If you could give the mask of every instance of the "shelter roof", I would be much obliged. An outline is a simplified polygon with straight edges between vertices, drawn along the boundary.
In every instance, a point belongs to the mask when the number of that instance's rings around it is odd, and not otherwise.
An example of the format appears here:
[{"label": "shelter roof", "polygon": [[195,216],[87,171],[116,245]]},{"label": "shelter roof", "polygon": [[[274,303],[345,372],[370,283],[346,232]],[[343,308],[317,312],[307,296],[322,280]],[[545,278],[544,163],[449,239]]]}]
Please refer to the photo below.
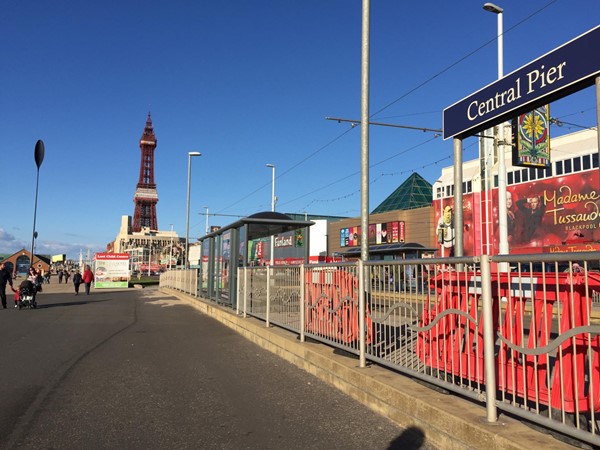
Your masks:
[{"label": "shelter roof", "polygon": [[252,240],[279,234],[310,226],[315,223],[311,221],[295,220],[284,214],[271,211],[263,211],[241,219],[214,232],[206,235],[200,238],[201,241],[207,238],[216,236],[224,233],[225,231],[236,228],[241,228],[246,225],[248,226],[248,240]]}]

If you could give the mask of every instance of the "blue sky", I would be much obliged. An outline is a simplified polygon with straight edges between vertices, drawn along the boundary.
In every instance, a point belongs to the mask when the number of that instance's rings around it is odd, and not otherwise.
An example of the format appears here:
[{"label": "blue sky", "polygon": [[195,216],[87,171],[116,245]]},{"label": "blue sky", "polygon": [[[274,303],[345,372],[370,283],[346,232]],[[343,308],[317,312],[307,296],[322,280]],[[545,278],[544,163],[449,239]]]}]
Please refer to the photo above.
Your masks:
[{"label": "blue sky", "polygon": [[[315,0],[146,1],[128,0],[85,1],[5,0],[0,13],[0,157],[2,172],[3,206],[0,218],[0,253],[10,253],[31,245],[36,173],[33,155],[36,140],[43,139],[47,153],[40,169],[36,252],[77,257],[80,250],[100,251],[117,236],[121,215],[132,215],[140,161],[139,139],[150,111],[158,144],[155,154],[155,177],[159,198],[157,209],[159,228],[185,234],[188,151],[200,151],[204,156],[193,159],[190,225],[190,237],[202,235],[208,205],[210,225],[225,225],[240,217],[271,208],[271,172],[266,163],[276,164],[278,212],[359,216],[360,127],[325,120],[325,116],[360,119],[361,1]],[[497,77],[496,16],[482,9],[483,0],[414,2],[371,1],[371,110],[373,121],[441,129],[442,109],[493,81]],[[504,10],[504,70],[507,74],[599,24],[600,2],[595,0],[496,1]],[[430,133],[372,126],[370,130],[370,210],[374,209],[415,170],[433,184],[444,166],[451,165],[452,143]],[[551,115],[566,124],[552,129],[553,136],[595,125],[595,91],[591,88],[551,105]],[[475,139],[464,141],[464,160],[477,156]],[[590,57],[596,57],[598,49],[590,49]]]}]

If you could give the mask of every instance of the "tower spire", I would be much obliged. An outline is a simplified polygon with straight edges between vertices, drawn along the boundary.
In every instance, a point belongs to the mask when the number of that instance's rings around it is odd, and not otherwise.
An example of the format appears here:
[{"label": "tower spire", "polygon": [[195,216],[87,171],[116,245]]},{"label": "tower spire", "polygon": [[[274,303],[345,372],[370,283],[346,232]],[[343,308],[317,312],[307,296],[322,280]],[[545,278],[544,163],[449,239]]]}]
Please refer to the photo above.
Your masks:
[{"label": "tower spire", "polygon": [[150,112],[149,112],[143,133],[139,143],[141,154],[141,159],[139,177],[134,197],[135,209],[132,227],[132,231],[139,232],[144,227],[154,230],[158,230],[156,211],[156,204],[158,201],[158,196],[154,179],[154,151],[157,145],[157,140],[154,133]]}]

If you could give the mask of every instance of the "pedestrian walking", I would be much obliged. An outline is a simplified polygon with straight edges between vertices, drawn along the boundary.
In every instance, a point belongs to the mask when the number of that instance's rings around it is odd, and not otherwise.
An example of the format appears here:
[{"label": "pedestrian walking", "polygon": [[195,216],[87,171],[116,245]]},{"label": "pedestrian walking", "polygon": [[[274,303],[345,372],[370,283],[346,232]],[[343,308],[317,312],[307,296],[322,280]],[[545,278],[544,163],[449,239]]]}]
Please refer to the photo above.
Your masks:
[{"label": "pedestrian walking", "polygon": [[0,265],[0,298],[3,308],[6,310],[7,306],[6,287],[7,283],[12,287],[10,288],[14,290],[13,286],[12,275],[11,271],[7,268],[3,261]]},{"label": "pedestrian walking", "polygon": [[89,295],[90,291],[91,284],[94,280],[94,276],[91,270],[89,265],[86,265],[82,277],[82,281],[84,282],[86,295]]},{"label": "pedestrian walking", "polygon": [[58,271],[58,283],[60,284],[62,283],[63,275],[63,271],[64,270],[60,269]]},{"label": "pedestrian walking", "polygon": [[65,284],[67,284],[71,275],[70,276],[70,272],[67,270],[65,270],[64,273]]},{"label": "pedestrian walking", "polygon": [[79,271],[80,270],[76,270],[74,275],[73,276],[73,282],[75,291],[75,295],[78,295],[79,291],[79,287],[82,282],[82,276]]}]

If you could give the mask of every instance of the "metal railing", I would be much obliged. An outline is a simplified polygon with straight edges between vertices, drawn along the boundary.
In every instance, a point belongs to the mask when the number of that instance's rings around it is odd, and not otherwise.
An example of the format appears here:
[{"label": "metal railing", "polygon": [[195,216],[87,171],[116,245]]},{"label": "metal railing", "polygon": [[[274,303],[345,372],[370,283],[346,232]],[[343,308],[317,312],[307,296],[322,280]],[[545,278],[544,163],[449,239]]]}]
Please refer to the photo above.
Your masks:
[{"label": "metal railing", "polygon": [[178,269],[176,270],[171,270],[161,273],[159,285],[162,287],[172,288],[198,298],[198,269]]},{"label": "metal railing", "polygon": [[[590,253],[423,259],[359,263],[240,268],[238,273],[237,308],[239,312],[298,333],[303,341],[307,336],[357,355],[362,366],[369,360],[485,404],[487,421],[496,421],[499,409],[592,445],[600,445],[600,305],[595,301],[600,290],[600,273],[590,268],[599,266],[600,252]],[[161,275],[161,284],[194,294],[181,278],[165,277]],[[511,272],[500,271],[508,265]]]}]

